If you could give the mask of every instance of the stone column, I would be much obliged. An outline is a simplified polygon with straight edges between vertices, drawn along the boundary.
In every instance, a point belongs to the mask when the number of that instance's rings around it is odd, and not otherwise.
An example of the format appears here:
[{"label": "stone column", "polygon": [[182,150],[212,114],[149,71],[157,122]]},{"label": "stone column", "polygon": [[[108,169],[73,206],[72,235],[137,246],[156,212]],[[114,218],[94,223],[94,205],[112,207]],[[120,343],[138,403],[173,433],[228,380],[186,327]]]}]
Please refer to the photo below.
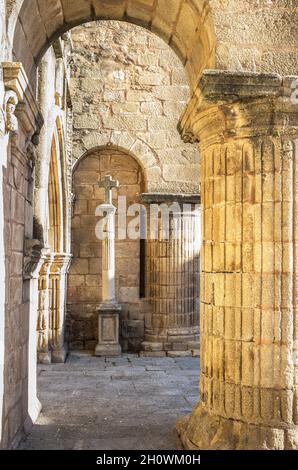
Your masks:
[{"label": "stone column", "polygon": [[67,288],[66,284],[67,280],[67,275],[72,256],[70,254],[62,253],[52,255],[51,265],[49,273],[49,328],[51,351],[51,358],[53,363],[64,363],[67,355],[66,346],[64,340],[66,294]]},{"label": "stone column", "polygon": [[38,363],[47,364],[51,364],[51,353],[49,341],[49,279],[51,263],[51,256],[46,248],[42,253],[41,259],[42,263],[39,271],[38,284],[38,299],[37,322],[37,357]]},{"label": "stone column", "polygon": [[[173,357],[191,355],[198,355],[199,347],[199,252],[200,248],[199,225],[200,217],[198,211],[200,199],[199,195],[158,194],[143,194],[142,198],[148,205],[148,212],[154,213],[152,205],[160,208],[156,226],[156,238],[154,238],[154,222],[152,216],[150,219],[146,249],[147,267],[147,290],[152,308],[152,316],[146,321],[145,340],[142,345],[144,355],[167,355]],[[169,222],[169,232],[166,238],[164,233],[165,221],[161,215],[161,209],[168,206]]]},{"label": "stone column", "polygon": [[114,304],[116,301],[115,278],[115,219],[116,207],[111,204],[103,204],[101,207],[102,211],[106,213],[107,222],[105,231],[106,237],[102,242],[102,300],[103,304]]},{"label": "stone column", "polygon": [[43,262],[41,259],[41,255],[42,243],[36,239],[27,239],[26,237],[24,247],[24,254],[23,279],[29,281],[30,297],[29,326],[28,357],[28,417],[26,426],[29,420],[28,429],[31,423],[36,421],[41,410],[41,404],[37,397],[37,373],[36,369],[37,359],[37,323],[38,301],[38,278],[40,269]]},{"label": "stone column", "polygon": [[201,172],[203,218],[201,268],[201,360],[200,401],[190,417],[179,422],[178,429],[185,447],[192,449],[298,449],[297,340],[297,309],[298,173],[297,169],[298,149],[298,110],[290,96],[292,79],[272,74],[237,73],[219,71],[206,71],[181,122],[181,128],[186,138],[199,138],[202,162]]}]

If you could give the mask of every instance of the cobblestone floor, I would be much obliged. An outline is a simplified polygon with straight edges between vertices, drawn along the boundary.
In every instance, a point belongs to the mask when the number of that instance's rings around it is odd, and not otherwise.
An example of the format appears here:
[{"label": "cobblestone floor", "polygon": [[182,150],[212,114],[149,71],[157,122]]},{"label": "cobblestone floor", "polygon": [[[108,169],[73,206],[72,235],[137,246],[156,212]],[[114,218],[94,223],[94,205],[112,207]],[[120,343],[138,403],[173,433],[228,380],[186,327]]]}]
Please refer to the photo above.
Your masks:
[{"label": "cobblestone floor", "polygon": [[39,366],[38,380],[39,384],[39,397],[43,405],[42,413],[27,439],[20,444],[20,449],[57,449],[138,450],[164,450],[180,449],[181,445],[174,428],[177,418],[189,413],[198,399],[199,362],[198,358],[142,358],[132,355],[124,355],[118,358],[98,358],[82,353],[72,353],[65,364],[56,364],[48,366]]}]

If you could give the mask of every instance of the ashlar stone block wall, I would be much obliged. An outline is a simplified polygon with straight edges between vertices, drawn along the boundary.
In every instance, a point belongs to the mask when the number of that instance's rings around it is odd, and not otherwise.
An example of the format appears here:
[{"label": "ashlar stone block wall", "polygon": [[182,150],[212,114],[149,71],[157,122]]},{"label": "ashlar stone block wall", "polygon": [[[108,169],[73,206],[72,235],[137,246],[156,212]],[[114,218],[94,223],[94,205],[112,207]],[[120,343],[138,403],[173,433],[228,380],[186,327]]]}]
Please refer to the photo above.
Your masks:
[{"label": "ashlar stone block wall", "polygon": [[148,191],[199,193],[199,155],[196,146],[183,143],[177,129],[178,122],[189,96],[189,87],[186,73],[181,62],[174,52],[162,39],[142,28],[125,22],[109,21],[99,21],[72,29],[73,44],[71,90],[74,107],[74,141],[73,156],[75,161],[92,148],[106,145],[110,142],[130,152],[138,158],[144,170]]}]

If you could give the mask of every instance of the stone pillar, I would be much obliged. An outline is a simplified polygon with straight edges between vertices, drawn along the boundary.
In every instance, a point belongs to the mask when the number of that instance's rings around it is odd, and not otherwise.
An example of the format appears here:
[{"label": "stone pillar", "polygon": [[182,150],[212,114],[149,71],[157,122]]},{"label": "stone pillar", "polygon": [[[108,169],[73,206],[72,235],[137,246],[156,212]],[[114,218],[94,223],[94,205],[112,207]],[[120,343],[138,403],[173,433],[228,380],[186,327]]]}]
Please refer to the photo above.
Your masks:
[{"label": "stone pillar", "polygon": [[100,211],[96,215],[106,214],[106,224],[104,228],[104,234],[99,234],[100,237],[104,236],[102,240],[102,302],[97,310],[98,314],[98,342],[95,351],[95,356],[118,356],[121,352],[121,347],[119,343],[119,318],[121,310],[121,306],[116,302],[115,273],[115,218],[116,208],[112,204],[112,188],[120,186],[117,181],[113,181],[111,177],[107,176],[102,182],[99,182],[99,187],[105,188],[106,194],[106,203],[99,206]]},{"label": "stone pillar", "polygon": [[106,233],[106,238],[102,242],[102,300],[103,304],[112,304],[116,302],[115,277],[115,219],[116,207],[111,204],[105,204],[101,206],[102,211],[106,213],[106,217],[107,221],[105,235]]},{"label": "stone pillar", "polygon": [[297,309],[298,175],[297,167],[298,151],[298,110],[290,96],[293,77],[283,78],[273,74],[238,73],[219,71],[206,71],[181,122],[181,129],[187,139],[194,137],[199,139],[202,160],[201,175],[201,190],[203,214],[201,269],[201,360],[200,401],[193,411],[191,417],[181,420],[177,427],[186,448],[193,449],[298,449],[297,340]]},{"label": "stone pillar", "polygon": [[67,275],[72,256],[70,254],[62,253],[52,255],[52,259],[49,274],[49,327],[51,351],[51,358],[53,363],[64,363],[67,355],[66,345],[64,339],[65,315],[66,307]]},{"label": "stone pillar", "polygon": [[51,258],[49,253],[46,249],[42,251],[41,259],[42,263],[39,271],[38,284],[38,302],[37,325],[37,355],[38,363],[45,364],[51,364],[51,354],[49,340],[49,278],[51,263]]},{"label": "stone pillar", "polygon": [[[36,100],[21,63],[5,62],[0,65],[0,122],[1,196],[3,213],[0,218],[1,239],[0,246],[0,275],[2,282],[0,289],[3,301],[0,299],[0,375],[0,422],[1,446],[6,447],[9,443],[14,447],[22,436],[23,431],[28,429],[39,412],[39,405],[36,395],[35,379],[36,375],[36,335],[32,327],[36,318],[36,311],[30,301],[35,281],[31,280],[38,253],[39,241],[33,240],[33,227],[31,190],[34,176],[34,147],[37,135],[43,122]],[[3,356],[9,371],[3,375]],[[33,258],[29,259],[31,249]]]},{"label": "stone pillar", "polygon": [[30,285],[30,303],[29,326],[28,357],[28,418],[26,423],[25,421],[25,428],[30,428],[30,423],[35,422],[36,421],[41,410],[41,404],[37,397],[37,373],[36,369],[37,359],[37,327],[38,297],[38,275],[40,268],[43,263],[41,256],[42,243],[36,239],[30,239],[26,238],[24,246],[25,258],[24,256],[23,277],[24,281],[29,281]]},{"label": "stone pillar", "polygon": [[[199,256],[200,246],[199,227],[200,215],[198,211],[200,199],[198,195],[155,194],[143,194],[143,201],[148,204],[148,212],[154,213],[152,204],[160,208],[156,226],[156,238],[154,232],[154,222],[152,216],[150,219],[146,249],[147,267],[147,291],[152,307],[152,316],[146,321],[145,340],[142,345],[144,355],[167,355],[173,357],[191,355],[198,355],[199,347]],[[166,221],[162,216],[162,208],[169,208],[164,213],[165,217],[169,213],[169,233],[165,236],[164,232]]]}]

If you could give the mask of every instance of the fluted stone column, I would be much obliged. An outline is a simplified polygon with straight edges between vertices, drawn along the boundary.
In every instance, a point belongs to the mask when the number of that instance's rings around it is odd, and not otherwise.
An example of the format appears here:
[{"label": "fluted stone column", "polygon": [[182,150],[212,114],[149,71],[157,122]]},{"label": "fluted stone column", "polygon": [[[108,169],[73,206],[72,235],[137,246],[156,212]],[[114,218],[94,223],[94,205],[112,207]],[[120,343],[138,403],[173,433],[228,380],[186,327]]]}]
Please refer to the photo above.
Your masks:
[{"label": "fluted stone column", "polygon": [[297,306],[298,176],[298,109],[291,97],[291,77],[282,79],[279,75],[206,71],[194,97],[180,124],[185,138],[199,138],[202,162],[201,181],[203,220],[201,262],[201,358],[200,401],[190,417],[179,422],[178,429],[186,448],[197,449],[298,449],[297,342]]},{"label": "fluted stone column", "polygon": [[51,358],[53,363],[61,363],[65,362],[67,351],[64,338],[65,338],[65,310],[67,285],[66,287],[67,279],[67,275],[72,256],[66,253],[57,253],[53,255],[49,275],[49,328],[51,351]]},{"label": "fluted stone column", "polygon": [[49,324],[50,320],[49,315],[49,278],[51,263],[51,258],[47,249],[42,250],[41,263],[38,280],[38,300],[37,323],[37,359],[39,363],[46,364],[51,364],[51,353],[49,341]]},{"label": "fluted stone column", "polygon": [[170,356],[197,355],[199,350],[199,260],[200,240],[199,231],[200,215],[198,211],[200,197],[195,195],[155,194],[143,194],[142,200],[148,204],[148,214],[152,205],[161,208],[161,203],[169,206],[169,231],[166,237],[163,231],[167,228],[159,210],[159,216],[156,222],[156,239],[154,235],[154,221],[151,216],[148,226],[148,237],[146,246],[147,278],[147,295],[151,302],[152,312],[150,319],[146,321],[145,340],[142,345],[144,355],[163,353]]}]

